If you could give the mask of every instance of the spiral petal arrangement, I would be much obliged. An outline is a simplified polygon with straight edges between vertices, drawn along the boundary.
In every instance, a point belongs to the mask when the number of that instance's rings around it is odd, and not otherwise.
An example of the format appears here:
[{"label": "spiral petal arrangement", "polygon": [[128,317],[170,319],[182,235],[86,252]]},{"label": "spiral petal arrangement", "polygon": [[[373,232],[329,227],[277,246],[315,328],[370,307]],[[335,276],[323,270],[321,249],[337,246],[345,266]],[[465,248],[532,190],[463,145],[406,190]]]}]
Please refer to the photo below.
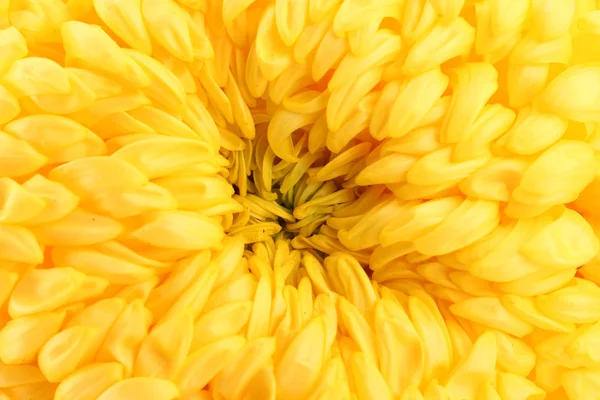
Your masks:
[{"label": "spiral petal arrangement", "polygon": [[600,1],[589,0],[0,0],[0,400],[600,400],[600,71]]}]

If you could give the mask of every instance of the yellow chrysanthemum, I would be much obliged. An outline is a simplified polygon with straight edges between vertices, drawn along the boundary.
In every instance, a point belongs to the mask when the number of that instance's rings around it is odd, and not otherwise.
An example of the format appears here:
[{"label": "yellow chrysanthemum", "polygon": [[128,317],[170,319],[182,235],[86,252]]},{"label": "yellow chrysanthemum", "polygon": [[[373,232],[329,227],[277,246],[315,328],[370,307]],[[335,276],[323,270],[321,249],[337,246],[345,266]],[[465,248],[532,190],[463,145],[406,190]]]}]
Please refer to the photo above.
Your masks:
[{"label": "yellow chrysanthemum", "polygon": [[600,0],[0,0],[0,400],[600,400]]}]

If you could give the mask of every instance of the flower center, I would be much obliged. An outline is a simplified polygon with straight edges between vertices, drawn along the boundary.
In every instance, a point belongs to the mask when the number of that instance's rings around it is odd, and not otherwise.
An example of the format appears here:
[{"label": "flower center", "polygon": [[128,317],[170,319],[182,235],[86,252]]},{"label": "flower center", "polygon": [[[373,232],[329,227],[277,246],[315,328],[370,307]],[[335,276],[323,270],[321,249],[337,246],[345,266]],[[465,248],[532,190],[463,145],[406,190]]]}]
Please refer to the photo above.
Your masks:
[{"label": "flower center", "polygon": [[243,211],[236,215],[231,222],[228,232],[231,236],[242,236],[247,244],[263,241],[269,236],[292,239],[296,248],[312,248],[316,238],[316,250],[328,253],[331,247],[327,239],[337,240],[336,229],[327,224],[328,220],[335,217],[336,210],[343,209],[358,198],[359,190],[351,187],[344,187],[345,180],[340,178],[334,171],[333,178],[323,173],[331,168],[331,155],[322,150],[314,153],[309,152],[306,141],[308,132],[299,130],[293,134],[297,137],[296,154],[298,162],[288,162],[274,155],[266,139],[266,131],[257,126],[257,136],[253,141],[247,140],[235,151],[224,150],[223,154],[230,163],[227,175],[228,180],[233,186],[236,193],[234,197],[243,207]]}]

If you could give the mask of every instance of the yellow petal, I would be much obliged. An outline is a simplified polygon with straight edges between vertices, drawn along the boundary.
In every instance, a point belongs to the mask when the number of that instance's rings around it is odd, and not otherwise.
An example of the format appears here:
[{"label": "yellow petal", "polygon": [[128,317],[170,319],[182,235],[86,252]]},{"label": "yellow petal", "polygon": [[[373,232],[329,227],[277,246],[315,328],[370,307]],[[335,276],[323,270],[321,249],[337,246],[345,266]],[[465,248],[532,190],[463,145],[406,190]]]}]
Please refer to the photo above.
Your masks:
[{"label": "yellow petal", "polygon": [[164,248],[198,250],[216,247],[221,241],[224,235],[222,227],[213,219],[194,213],[182,211],[154,211],[146,214],[145,219],[145,224],[130,234],[130,237],[144,243]]},{"label": "yellow petal", "polygon": [[549,294],[540,296],[536,299],[536,305],[548,315],[561,321],[577,323],[591,323],[597,321],[597,316],[600,312],[600,289],[594,283],[579,279],[575,279],[576,284],[571,286],[565,287]]},{"label": "yellow petal", "polygon": [[12,93],[7,90],[4,86],[0,85],[0,124],[4,124],[14,119],[21,111],[18,100]]},{"label": "yellow petal", "polygon": [[149,400],[173,400],[179,397],[180,392],[175,384],[166,380],[154,378],[137,377],[122,380],[114,384],[100,395],[96,400],[113,400],[133,398],[143,398]]},{"label": "yellow petal", "polygon": [[79,288],[83,282],[84,278],[83,274],[69,267],[59,267],[61,268],[41,269],[33,270],[26,274],[14,289],[9,301],[9,313],[14,318],[46,311],[52,311],[66,304]]},{"label": "yellow petal", "polygon": [[96,357],[97,361],[111,363],[114,361],[120,364],[124,367],[124,376],[130,376],[133,371],[137,350],[148,333],[148,326],[150,322],[141,301],[137,300],[127,305],[106,335],[104,342]]},{"label": "yellow petal", "polygon": [[52,251],[52,259],[55,264],[60,265],[70,265],[86,274],[103,277],[113,283],[120,284],[131,284],[141,282],[150,278],[156,273],[153,269],[136,264],[115,256],[105,254],[97,250],[84,247],[54,247]]},{"label": "yellow petal", "polygon": [[498,393],[500,398],[510,400],[529,399],[534,400],[541,400],[545,398],[546,394],[544,391],[529,380],[523,377],[509,373],[498,373]]},{"label": "yellow petal", "polygon": [[129,1],[124,3],[112,0],[94,0],[94,8],[99,16],[108,27],[133,48],[147,54],[151,53],[152,47],[149,35],[143,20],[141,10],[141,0]]},{"label": "yellow petal", "polygon": [[483,63],[469,63],[464,66],[452,71],[452,78],[451,86],[454,90],[450,107],[442,126],[440,135],[442,143],[456,143],[462,140],[466,135],[468,130],[471,126],[490,98],[498,88],[498,73],[491,64]]},{"label": "yellow petal", "polygon": [[535,366],[537,356],[533,349],[524,341],[513,337],[502,332],[494,331],[496,338],[498,348],[497,361],[498,365],[510,372],[517,375],[525,377],[528,376]]},{"label": "yellow petal", "polygon": [[380,300],[376,307],[375,314],[376,340],[378,347],[381,374],[394,394],[399,395],[404,388],[418,383],[422,377],[424,366],[424,353],[422,341],[405,311],[395,303],[387,300]]},{"label": "yellow petal", "polygon": [[141,10],[144,21],[153,39],[155,40],[168,51],[176,57],[186,62],[193,62],[193,48],[189,31],[189,27],[185,18],[183,9],[182,11],[174,1],[141,0]]},{"label": "yellow petal", "polygon": [[394,397],[390,389],[381,375],[374,361],[368,356],[363,353],[355,352],[351,359],[351,374],[356,385],[357,395],[360,399],[369,400],[374,400],[378,399],[385,400],[392,400]]},{"label": "yellow petal", "polygon": [[541,93],[546,85],[550,69],[548,64],[521,64],[515,65],[511,64],[509,67],[507,81],[507,87],[509,98],[509,106],[519,108],[531,104],[534,99]]},{"label": "yellow petal", "polygon": [[31,384],[42,382],[44,382],[45,379],[38,367],[30,365],[6,365],[0,362],[0,388],[9,388],[15,386]]},{"label": "yellow petal", "polygon": [[62,331],[51,338],[41,349],[38,358],[38,363],[42,372],[49,382],[60,382],[79,367],[82,361],[91,355],[93,343],[96,335],[96,329],[91,327],[77,326]]},{"label": "yellow petal", "polygon": [[562,332],[569,332],[574,330],[575,326],[572,324],[558,320],[555,316],[550,314],[542,308],[536,305],[542,303],[543,299],[538,301],[533,299],[510,295],[501,297],[502,304],[505,306],[507,310],[513,313],[529,323],[544,330]]},{"label": "yellow petal", "polygon": [[3,55],[2,61],[0,63],[0,71],[5,71],[14,61],[25,58],[28,52],[27,43],[25,39],[17,27],[13,26],[10,26],[0,30],[0,43],[2,43],[0,50]]},{"label": "yellow petal", "polygon": [[456,315],[519,337],[525,336],[533,331],[533,326],[508,311],[497,298],[473,298],[450,306],[450,310]]},{"label": "yellow petal", "polygon": [[[549,267],[564,269],[571,268],[582,265],[589,261],[598,251],[600,244],[588,222],[580,214],[568,209],[562,213],[558,219],[547,225],[531,238],[522,244],[521,250],[524,255],[535,263]],[[573,235],[577,235],[577,240],[573,241]]]},{"label": "yellow petal", "polygon": [[34,218],[39,215],[42,210],[46,207],[46,202],[35,194],[28,191],[25,187],[20,185],[13,180],[8,178],[0,178],[0,222],[18,224]]},{"label": "yellow petal", "polygon": [[228,366],[220,371],[212,382],[212,389],[217,393],[227,398],[234,398],[240,395],[254,375],[258,371],[264,366],[271,362],[271,358],[275,351],[275,337],[262,338],[250,341],[240,350]]},{"label": "yellow petal", "polygon": [[291,64],[292,60],[291,53],[282,40],[277,29],[278,24],[276,14],[276,6],[267,7],[259,23],[257,35],[255,43],[255,50],[258,57],[258,62],[261,71],[267,79],[272,80],[281,74]]},{"label": "yellow petal", "polygon": [[402,72],[407,75],[412,76],[417,75],[443,63],[444,62],[455,57],[463,55],[468,52],[474,41],[475,35],[475,29],[471,26],[461,16],[446,24],[439,23],[419,40],[415,44],[409,51],[402,67]]},{"label": "yellow petal", "polygon": [[[437,255],[446,254],[459,249],[482,238],[494,229],[499,224],[499,211],[497,203],[488,201],[466,199],[458,208],[451,212],[447,218],[433,231],[415,240],[414,243],[417,250],[424,254],[433,255]],[[473,218],[467,216],[473,214]],[[469,224],[465,223],[469,220]]]},{"label": "yellow petal", "polygon": [[183,394],[189,393],[204,387],[208,383],[222,370],[227,367],[244,346],[246,342],[245,338],[241,336],[231,336],[214,341],[201,347],[187,357],[175,381],[180,388]]},{"label": "yellow petal", "polygon": [[541,95],[539,99],[540,106],[552,113],[554,113],[562,117],[582,122],[597,120],[600,112],[598,99],[600,83],[600,66],[593,64],[583,64],[570,67],[555,78],[547,87]]},{"label": "yellow petal", "polygon": [[56,390],[55,400],[94,400],[108,388],[123,379],[123,367],[117,363],[100,363],[93,364],[83,367],[60,383]]},{"label": "yellow petal", "polygon": [[477,391],[479,387],[489,381],[494,379],[497,347],[496,336],[491,332],[486,332],[478,337],[467,357],[462,360],[455,366],[446,386],[450,398],[473,398],[478,394]]},{"label": "yellow petal", "polygon": [[247,324],[252,308],[252,303],[249,301],[239,302],[225,304],[201,316],[194,326],[194,334],[191,348],[195,349],[216,340],[226,337],[236,335]]},{"label": "yellow petal", "polygon": [[185,310],[178,315],[171,316],[158,322],[141,344],[135,363],[134,376],[142,376],[165,379],[171,379],[177,374],[183,363],[191,345],[193,333],[193,318],[192,314],[189,310]]},{"label": "yellow petal", "polygon": [[[186,97],[184,88],[181,82],[176,76],[157,60],[147,55],[135,50],[131,50],[123,49],[124,53],[132,58],[131,59],[143,73],[149,77],[150,84],[141,90],[145,94],[157,104],[162,105],[165,109],[178,115],[182,112]],[[142,0],[143,4],[148,1],[153,0]]]},{"label": "yellow petal", "polygon": [[[82,199],[88,198],[92,196],[94,192],[99,191],[105,193],[118,192],[148,183],[148,179],[138,170],[128,163],[115,157],[93,157],[78,160],[67,163],[53,169],[48,175],[50,179],[64,185],[71,190]],[[119,176],[118,181],[110,178],[115,176]]]},{"label": "yellow petal", "polygon": [[16,177],[29,174],[34,172],[43,166],[48,162],[48,158],[39,152],[35,150],[33,146],[24,141],[16,139],[0,130],[0,145],[3,150],[0,154],[0,163],[3,167],[0,171],[0,177]]},{"label": "yellow petal", "polygon": [[35,96],[53,94],[67,94],[72,89],[66,72],[63,67],[47,58],[28,57],[14,62],[4,76],[3,81],[13,90],[23,96]]},{"label": "yellow petal", "polygon": [[465,1],[463,0],[456,1],[450,0],[432,0],[431,2],[438,15],[448,19],[454,18],[458,16],[462,10],[464,6]]},{"label": "yellow petal", "polygon": [[320,373],[324,363],[326,355],[329,349],[326,348],[326,329],[324,317],[316,317],[303,328],[286,349],[275,368],[275,375],[277,383],[278,393],[285,393],[286,398],[295,399],[304,399],[316,381]]},{"label": "yellow petal", "polygon": [[53,336],[58,333],[65,317],[65,312],[50,312],[48,313],[42,313],[16,318],[8,322],[0,332],[0,360],[5,363],[10,364],[23,364],[33,362],[42,346]]},{"label": "yellow petal", "polygon": [[276,2],[275,10],[276,24],[282,40],[286,46],[291,47],[298,38],[304,28],[306,18],[308,2],[307,0],[285,0]]},{"label": "yellow petal", "polygon": [[[119,222],[110,218],[77,208],[66,216],[58,220],[33,227],[32,230],[40,242],[49,245],[58,246],[62,245],[75,246],[82,246],[99,243],[116,238],[123,232],[124,228]],[[85,236],[81,235],[82,230],[87,231]]]},{"label": "yellow petal", "polygon": [[531,13],[532,24],[542,40],[551,40],[568,33],[572,25],[575,12],[575,0],[553,1],[543,0],[532,0]]}]

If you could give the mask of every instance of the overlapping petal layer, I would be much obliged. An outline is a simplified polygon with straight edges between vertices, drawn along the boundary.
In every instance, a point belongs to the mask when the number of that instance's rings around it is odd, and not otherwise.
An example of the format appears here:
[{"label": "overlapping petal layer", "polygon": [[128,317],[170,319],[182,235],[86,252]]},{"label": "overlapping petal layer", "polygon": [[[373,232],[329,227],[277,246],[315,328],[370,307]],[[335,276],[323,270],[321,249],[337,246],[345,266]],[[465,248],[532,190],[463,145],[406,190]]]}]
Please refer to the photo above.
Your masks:
[{"label": "overlapping petal layer", "polygon": [[580,400],[600,399],[600,169],[600,2],[587,0],[0,0],[0,400],[201,400]]}]

